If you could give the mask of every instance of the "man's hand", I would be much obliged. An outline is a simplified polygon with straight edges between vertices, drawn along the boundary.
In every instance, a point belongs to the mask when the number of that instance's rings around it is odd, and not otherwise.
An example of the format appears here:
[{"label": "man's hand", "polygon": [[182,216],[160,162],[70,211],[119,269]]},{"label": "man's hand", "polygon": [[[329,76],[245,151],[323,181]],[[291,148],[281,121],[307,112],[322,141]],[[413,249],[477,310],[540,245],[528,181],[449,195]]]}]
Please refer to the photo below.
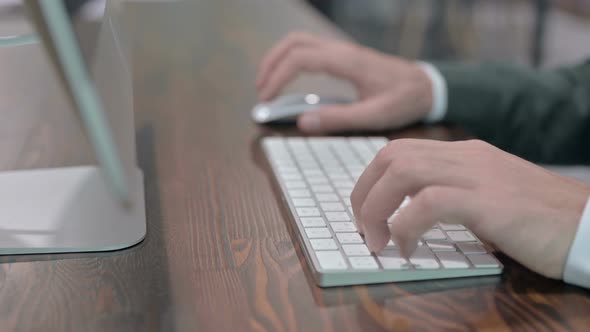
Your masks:
[{"label": "man's hand", "polygon": [[[364,234],[370,251],[377,252],[383,249],[390,237],[398,244],[403,255],[407,257],[415,250],[417,241],[422,234],[438,222],[463,224],[481,238],[490,242],[507,254],[531,269],[551,278],[561,278],[568,253],[587,199],[590,194],[590,186],[553,173],[480,141],[445,142],[406,139],[393,141],[380,151],[361,176],[351,195],[352,205],[359,229]],[[411,203],[394,218],[389,228],[386,222],[407,194],[412,197]]]},{"label": "man's hand", "polygon": [[402,59],[387,55],[347,42],[325,39],[304,33],[293,33],[277,44],[266,56],[260,65],[257,82],[260,100],[271,100],[291,81],[303,72],[325,73],[351,82],[357,90],[360,98],[358,102],[348,105],[324,107],[316,112],[306,113],[298,119],[298,126],[302,131],[315,134],[357,129],[372,130],[400,127],[423,119],[431,109],[433,101],[431,82],[419,65]]}]

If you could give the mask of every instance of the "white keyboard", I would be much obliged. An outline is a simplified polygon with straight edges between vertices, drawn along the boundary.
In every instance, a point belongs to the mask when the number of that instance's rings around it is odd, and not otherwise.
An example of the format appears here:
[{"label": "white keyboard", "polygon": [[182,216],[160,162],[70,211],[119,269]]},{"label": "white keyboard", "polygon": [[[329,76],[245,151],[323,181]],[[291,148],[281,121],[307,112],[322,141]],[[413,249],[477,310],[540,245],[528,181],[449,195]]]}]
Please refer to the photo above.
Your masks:
[{"label": "white keyboard", "polygon": [[[423,235],[414,254],[408,261],[401,256],[394,242],[390,241],[385,249],[378,254],[371,254],[355,225],[350,200],[350,195],[355,183],[377,151],[387,144],[387,139],[379,137],[334,138],[268,137],[263,140],[263,147],[295,222],[308,261],[318,285],[323,287],[375,283],[490,275],[502,273],[502,265],[471,232],[461,225],[449,224],[438,224]],[[411,199],[407,198],[400,208],[409,203]]]}]

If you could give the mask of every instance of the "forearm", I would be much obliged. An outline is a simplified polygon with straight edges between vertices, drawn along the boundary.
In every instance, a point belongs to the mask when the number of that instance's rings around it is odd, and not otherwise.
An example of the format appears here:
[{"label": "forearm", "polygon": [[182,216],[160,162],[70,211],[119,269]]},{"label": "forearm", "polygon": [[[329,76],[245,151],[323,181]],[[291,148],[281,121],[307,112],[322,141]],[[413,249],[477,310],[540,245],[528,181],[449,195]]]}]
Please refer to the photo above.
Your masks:
[{"label": "forearm", "polygon": [[446,81],[448,94],[448,105],[444,120],[462,126],[480,138],[484,139],[507,151],[536,162],[557,163],[590,163],[590,149],[586,148],[590,140],[590,61],[578,66],[548,71],[536,71],[504,65],[485,64],[481,65],[436,64]]}]

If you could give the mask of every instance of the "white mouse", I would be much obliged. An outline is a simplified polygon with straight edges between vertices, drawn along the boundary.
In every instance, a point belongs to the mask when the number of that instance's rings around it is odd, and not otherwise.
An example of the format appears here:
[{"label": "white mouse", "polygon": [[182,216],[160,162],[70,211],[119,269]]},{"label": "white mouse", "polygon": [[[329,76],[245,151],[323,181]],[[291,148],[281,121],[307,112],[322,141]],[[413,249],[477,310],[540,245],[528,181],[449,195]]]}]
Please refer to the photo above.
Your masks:
[{"label": "white mouse", "polygon": [[314,110],[326,105],[349,103],[354,100],[343,97],[331,97],[321,96],[311,93],[310,94],[292,95],[284,95],[277,98],[272,101],[258,104],[254,107],[251,114],[254,121],[261,124],[272,123],[287,123],[296,121],[297,116],[305,112]]}]

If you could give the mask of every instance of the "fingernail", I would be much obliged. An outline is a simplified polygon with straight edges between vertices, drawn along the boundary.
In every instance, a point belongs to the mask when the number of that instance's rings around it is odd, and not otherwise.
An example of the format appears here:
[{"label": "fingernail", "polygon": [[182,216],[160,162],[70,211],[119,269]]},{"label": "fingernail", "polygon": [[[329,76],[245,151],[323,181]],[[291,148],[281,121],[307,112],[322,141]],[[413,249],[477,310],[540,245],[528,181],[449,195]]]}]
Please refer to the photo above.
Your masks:
[{"label": "fingernail", "polygon": [[312,132],[319,131],[320,127],[320,119],[318,115],[312,113],[308,113],[303,115],[302,116],[299,123],[300,127],[300,129],[304,131],[308,131]]}]

